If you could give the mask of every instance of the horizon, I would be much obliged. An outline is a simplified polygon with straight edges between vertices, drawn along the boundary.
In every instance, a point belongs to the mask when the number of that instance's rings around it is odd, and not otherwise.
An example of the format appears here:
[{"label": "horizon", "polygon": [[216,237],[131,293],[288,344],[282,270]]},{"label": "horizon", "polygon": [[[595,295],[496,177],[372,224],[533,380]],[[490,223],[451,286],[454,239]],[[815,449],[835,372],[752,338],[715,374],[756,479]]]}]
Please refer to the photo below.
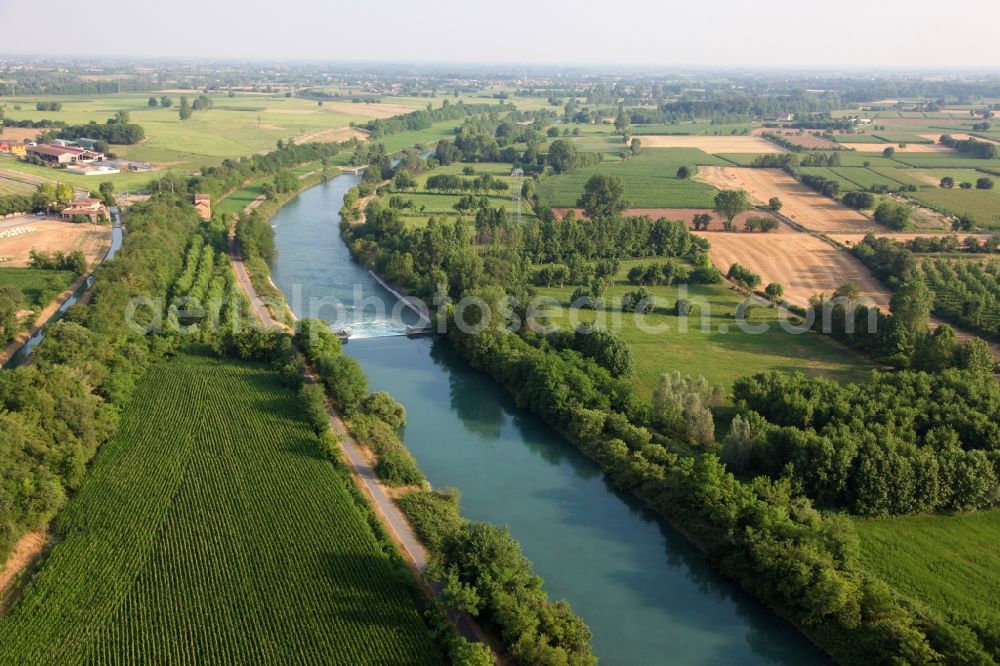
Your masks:
[{"label": "horizon", "polygon": [[[431,6],[414,7],[397,0],[384,1],[378,20],[369,23],[370,12],[359,6],[328,6],[313,0],[292,0],[281,7],[291,22],[310,15],[308,24],[273,30],[272,8],[259,0],[244,3],[239,12],[188,0],[176,0],[169,15],[161,15],[159,6],[145,0],[130,3],[128,12],[106,12],[100,29],[115,39],[87,54],[74,44],[49,43],[36,39],[36,31],[8,32],[4,49],[24,57],[110,58],[172,58],[253,62],[332,62],[445,65],[543,66],[787,70],[789,59],[796,63],[794,71],[999,71],[991,28],[1000,18],[1000,3],[973,0],[967,13],[956,15],[956,30],[942,31],[934,18],[940,11],[929,3],[889,0],[858,13],[829,14],[824,6],[808,6],[775,15],[733,0],[722,0],[708,18],[693,7],[673,7],[638,1],[619,6],[613,15],[626,17],[617,33],[603,17],[607,5],[587,0],[570,11],[513,0],[494,12],[451,0],[438,0]],[[104,0],[84,6],[64,0],[52,0],[46,6],[11,4],[0,7],[0,21],[6,25],[38,24],[57,15],[60,23],[85,23],[116,5]],[[444,39],[434,39],[443,21]],[[362,30],[345,29],[359,24]]]}]

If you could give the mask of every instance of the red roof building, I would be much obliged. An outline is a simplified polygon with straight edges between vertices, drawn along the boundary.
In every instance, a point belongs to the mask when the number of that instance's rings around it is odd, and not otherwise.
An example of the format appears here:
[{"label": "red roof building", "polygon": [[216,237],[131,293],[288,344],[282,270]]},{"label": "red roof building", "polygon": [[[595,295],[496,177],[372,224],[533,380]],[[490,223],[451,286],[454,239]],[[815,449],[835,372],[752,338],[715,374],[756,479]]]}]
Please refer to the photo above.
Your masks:
[{"label": "red roof building", "polygon": [[109,211],[104,205],[101,200],[89,197],[80,197],[73,200],[67,208],[61,211],[61,219],[72,221],[80,217],[88,217],[92,223],[96,224],[101,221],[102,217],[107,219]]}]

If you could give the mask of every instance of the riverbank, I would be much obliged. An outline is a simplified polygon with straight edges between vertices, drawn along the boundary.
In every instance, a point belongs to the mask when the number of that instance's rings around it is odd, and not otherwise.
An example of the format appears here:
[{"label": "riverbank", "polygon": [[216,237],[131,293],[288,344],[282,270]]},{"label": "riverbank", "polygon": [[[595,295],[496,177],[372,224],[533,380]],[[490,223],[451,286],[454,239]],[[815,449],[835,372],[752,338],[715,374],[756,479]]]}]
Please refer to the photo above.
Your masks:
[{"label": "riverbank", "polygon": [[[394,499],[394,494],[377,478],[369,447],[363,447],[356,439],[338,411],[329,402],[327,408],[330,427],[337,434],[338,442],[350,475],[386,534],[395,545],[401,557],[429,599],[441,594],[442,587],[427,577],[427,569],[430,558],[427,548],[421,543],[407,517]],[[288,333],[292,328],[275,320],[269,307],[265,307],[236,252],[235,239],[231,239],[231,257],[238,284],[251,304],[252,311],[262,325],[280,327]],[[489,635],[466,613],[448,614],[448,618],[455,630],[466,639],[488,645],[501,665],[505,663],[502,657],[503,652],[498,641]],[[309,383],[316,383],[315,371],[307,369],[305,380]],[[294,197],[294,195],[274,208],[273,214]],[[268,275],[268,282],[273,286]]]}]

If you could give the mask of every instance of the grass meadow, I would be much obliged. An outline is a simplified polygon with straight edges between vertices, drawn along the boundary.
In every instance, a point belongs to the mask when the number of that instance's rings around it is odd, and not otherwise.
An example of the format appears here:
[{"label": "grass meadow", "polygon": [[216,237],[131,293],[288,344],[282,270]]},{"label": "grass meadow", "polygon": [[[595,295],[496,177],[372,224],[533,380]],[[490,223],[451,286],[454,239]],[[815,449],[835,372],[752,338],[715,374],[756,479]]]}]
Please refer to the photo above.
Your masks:
[{"label": "grass meadow", "polygon": [[30,308],[34,309],[43,308],[59,294],[68,288],[76,280],[77,275],[71,271],[41,270],[22,268],[4,267],[0,264],[0,285],[13,286],[22,292]]},{"label": "grass meadow", "polygon": [[908,516],[879,519],[855,519],[855,525],[860,537],[862,561],[874,572],[901,592],[947,615],[954,614],[962,618],[1000,625],[1000,607],[996,604],[1000,596],[1000,578],[995,574],[1000,568],[1000,509],[969,514]]},{"label": "grass meadow", "polygon": [[574,207],[587,181],[593,174],[618,175],[624,180],[625,198],[631,207],[650,208],[712,208],[716,189],[707,184],[692,180],[683,180],[676,177],[677,169],[683,165],[703,165],[726,166],[729,162],[696,149],[657,148],[642,150],[639,155],[626,161],[609,161],[590,167],[579,169],[568,174],[553,176],[542,181],[535,189],[540,201],[544,206],[559,207]]},{"label": "grass meadow", "polygon": [[[685,374],[702,374],[709,382],[722,384],[728,391],[735,379],[745,375],[773,370],[784,372],[799,371],[845,381],[860,380],[875,366],[850,350],[813,332],[794,335],[785,332],[779,327],[776,310],[757,305],[751,310],[750,323],[769,324],[770,330],[762,335],[739,331],[734,315],[744,297],[725,285],[704,285],[647,287],[656,299],[655,311],[644,318],[650,327],[665,329],[660,332],[644,331],[632,315],[621,313],[619,304],[623,293],[639,288],[628,283],[625,277],[629,268],[637,264],[662,263],[662,259],[624,261],[615,285],[605,293],[606,311],[577,310],[580,321],[573,321],[568,312],[575,286],[540,288],[538,295],[554,299],[563,308],[560,315],[557,310],[548,310],[551,323],[562,328],[571,328],[577,323],[601,321],[607,330],[615,330],[614,319],[620,317],[620,335],[630,347],[636,362],[635,383],[640,394],[649,398],[662,374],[678,370]],[[680,295],[695,303],[707,303],[708,308],[692,314],[687,320],[687,331],[681,331],[682,319],[673,314],[673,307]],[[701,317],[706,314],[704,330]]]}]

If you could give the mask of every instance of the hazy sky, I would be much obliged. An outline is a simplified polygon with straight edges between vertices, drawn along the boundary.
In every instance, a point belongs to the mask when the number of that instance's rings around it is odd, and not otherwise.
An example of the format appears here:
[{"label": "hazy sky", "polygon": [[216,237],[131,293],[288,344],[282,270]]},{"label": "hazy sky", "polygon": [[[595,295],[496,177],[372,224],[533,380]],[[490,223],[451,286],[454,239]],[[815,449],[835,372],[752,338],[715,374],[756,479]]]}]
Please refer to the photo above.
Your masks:
[{"label": "hazy sky", "polygon": [[357,0],[350,2],[327,0],[0,0],[1,53],[70,55],[105,54],[246,59],[374,60],[400,62],[471,62],[612,64],[868,68],[961,67],[1000,70],[1000,0],[964,0],[950,4],[927,0],[879,0],[856,2],[765,3],[752,0],[511,0],[485,3],[474,0]]}]

